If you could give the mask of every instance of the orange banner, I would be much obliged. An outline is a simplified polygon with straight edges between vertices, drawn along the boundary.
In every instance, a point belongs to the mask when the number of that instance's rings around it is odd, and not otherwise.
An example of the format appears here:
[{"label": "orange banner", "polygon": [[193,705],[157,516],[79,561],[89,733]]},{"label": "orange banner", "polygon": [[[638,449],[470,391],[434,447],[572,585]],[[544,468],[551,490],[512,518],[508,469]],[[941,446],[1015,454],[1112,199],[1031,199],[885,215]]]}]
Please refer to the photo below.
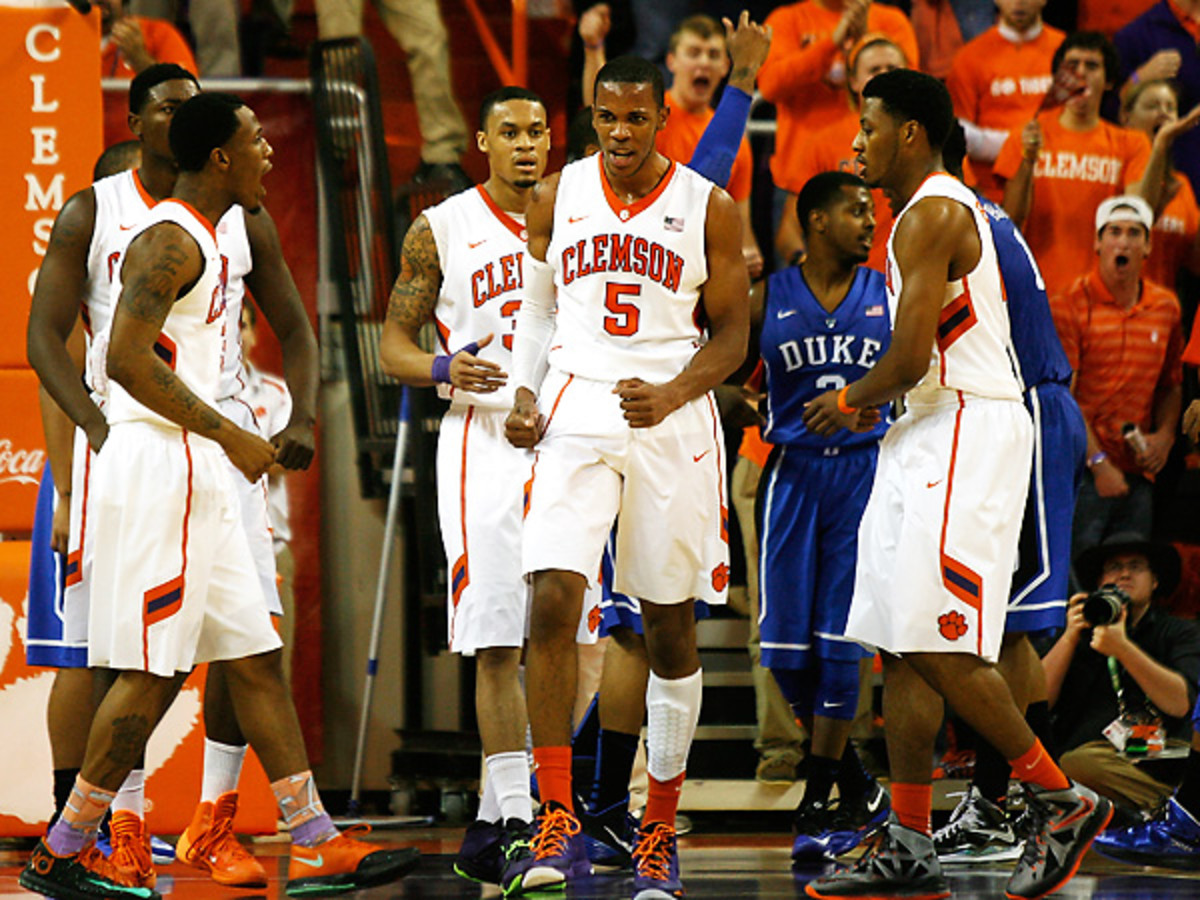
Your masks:
[{"label": "orange banner", "polygon": [[5,265],[0,268],[0,312],[6,325],[0,335],[0,367],[27,366],[24,348],[25,323],[37,269],[44,255],[55,217],[68,197],[91,183],[91,170],[101,150],[101,101],[99,79],[99,13],[96,9],[86,17],[66,6],[45,8],[0,7],[0,96],[5,96],[5,141],[0,144],[0,245],[5,246]]}]

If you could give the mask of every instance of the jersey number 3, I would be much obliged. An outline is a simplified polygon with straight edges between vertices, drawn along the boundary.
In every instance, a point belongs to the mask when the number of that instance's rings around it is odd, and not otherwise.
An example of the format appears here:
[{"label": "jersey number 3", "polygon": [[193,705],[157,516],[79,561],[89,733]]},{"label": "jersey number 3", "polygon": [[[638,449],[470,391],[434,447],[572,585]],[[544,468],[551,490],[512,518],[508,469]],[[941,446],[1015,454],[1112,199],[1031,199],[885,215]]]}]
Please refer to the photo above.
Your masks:
[{"label": "jersey number 3", "polygon": [[636,305],[625,298],[641,296],[641,285],[633,284],[607,283],[606,288],[605,308],[614,315],[604,317],[604,326],[607,333],[617,336],[630,336],[638,332],[640,321],[640,310]]}]

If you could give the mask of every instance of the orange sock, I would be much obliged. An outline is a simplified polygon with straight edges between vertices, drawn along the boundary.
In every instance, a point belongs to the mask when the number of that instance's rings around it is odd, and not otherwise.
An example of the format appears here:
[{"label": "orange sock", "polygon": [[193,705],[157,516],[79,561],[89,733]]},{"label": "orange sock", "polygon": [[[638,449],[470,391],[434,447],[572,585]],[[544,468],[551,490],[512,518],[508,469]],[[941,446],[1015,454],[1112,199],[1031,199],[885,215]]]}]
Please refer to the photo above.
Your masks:
[{"label": "orange sock", "polygon": [[687,772],[681,772],[678,776],[662,782],[648,775],[648,790],[647,803],[643,817],[644,823],[662,822],[673,826],[682,786]]},{"label": "orange sock", "polygon": [[553,800],[560,803],[569,810],[573,810],[571,774],[572,752],[570,745],[557,747],[533,747],[534,768],[537,778],[540,798],[543,803]]},{"label": "orange sock", "polygon": [[1046,751],[1040,740],[1035,738],[1034,744],[1026,752],[1016,759],[1009,762],[1015,777],[1020,781],[1034,784],[1051,791],[1063,790],[1070,787],[1070,782]]},{"label": "orange sock", "polygon": [[892,809],[901,825],[927,835],[932,835],[931,823],[932,784],[894,783],[890,785]]}]

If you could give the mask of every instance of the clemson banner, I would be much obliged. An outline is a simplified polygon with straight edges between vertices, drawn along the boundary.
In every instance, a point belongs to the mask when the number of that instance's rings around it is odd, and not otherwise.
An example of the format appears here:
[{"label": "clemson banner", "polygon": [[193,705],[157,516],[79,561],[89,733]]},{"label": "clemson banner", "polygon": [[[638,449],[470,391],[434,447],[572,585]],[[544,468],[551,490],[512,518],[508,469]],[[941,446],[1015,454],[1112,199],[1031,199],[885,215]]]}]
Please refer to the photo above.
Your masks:
[{"label": "clemson banner", "polygon": [[90,183],[92,167],[101,150],[101,102],[99,76],[99,11],[84,16],[62,2],[51,6],[0,6],[0,96],[4,97],[5,142],[0,143],[0,240],[5,248],[6,265],[0,268],[0,314],[7,325],[0,336],[0,367],[25,367],[24,337],[29,303],[38,267],[44,255],[54,220],[66,199]]}]

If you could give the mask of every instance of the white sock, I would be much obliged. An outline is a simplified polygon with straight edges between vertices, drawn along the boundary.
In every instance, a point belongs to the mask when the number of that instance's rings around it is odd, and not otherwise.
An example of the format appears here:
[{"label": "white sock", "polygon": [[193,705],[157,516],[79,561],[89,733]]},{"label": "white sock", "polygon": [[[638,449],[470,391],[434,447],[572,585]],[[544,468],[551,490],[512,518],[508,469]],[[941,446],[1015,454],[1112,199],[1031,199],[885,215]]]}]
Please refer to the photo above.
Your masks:
[{"label": "white sock", "polygon": [[221,794],[237,790],[238,784],[247,747],[224,744],[205,738],[201,802],[215,802]]},{"label": "white sock", "polygon": [[144,819],[145,796],[144,791],[144,769],[134,769],[127,776],[115,795],[111,808],[111,812],[126,811],[131,812]]},{"label": "white sock", "polygon": [[[482,821],[492,823],[499,821],[501,817],[501,810],[496,793],[494,780],[488,767],[484,780],[484,786],[477,815],[477,821]],[[485,758],[485,767],[487,762]]]},{"label": "white sock", "polygon": [[524,750],[494,754],[485,758],[488,772],[488,784],[492,787],[503,820],[516,819],[526,822],[531,821],[532,805],[530,786],[530,771]]},{"label": "white sock", "polygon": [[679,775],[685,770],[688,753],[694,736],[700,714],[702,691],[702,670],[698,670],[691,675],[677,679],[662,679],[651,672],[647,686],[646,701],[648,719],[647,736],[648,774],[659,782],[665,782]]}]

